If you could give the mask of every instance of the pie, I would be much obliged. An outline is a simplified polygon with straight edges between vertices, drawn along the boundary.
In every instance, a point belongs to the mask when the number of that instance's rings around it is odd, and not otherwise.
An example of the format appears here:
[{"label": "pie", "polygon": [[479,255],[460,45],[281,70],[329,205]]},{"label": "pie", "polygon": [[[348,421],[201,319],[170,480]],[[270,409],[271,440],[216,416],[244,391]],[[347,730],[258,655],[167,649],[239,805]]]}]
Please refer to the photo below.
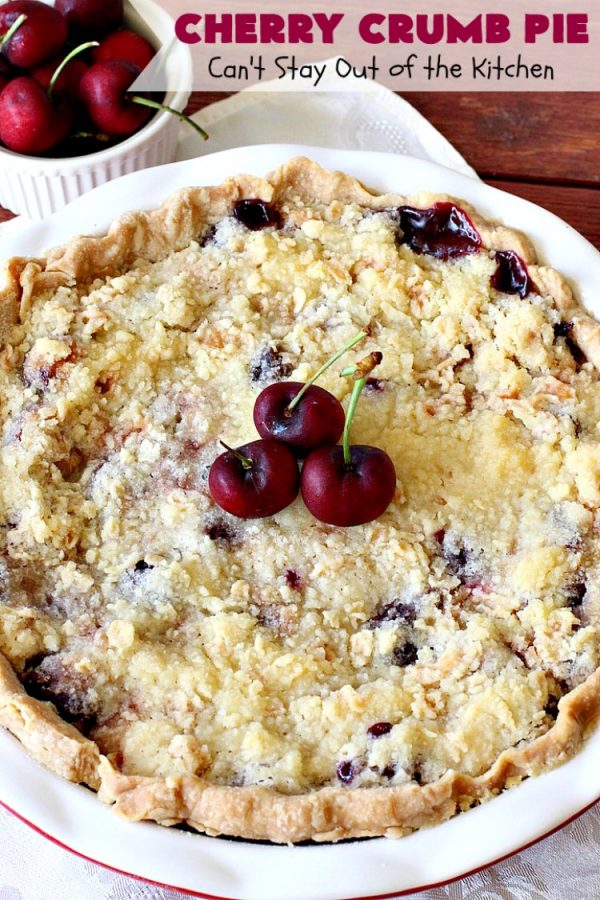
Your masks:
[{"label": "pie", "polygon": [[[599,719],[600,699],[600,325],[583,310],[558,272],[536,263],[532,246],[521,233],[485,219],[463,201],[422,193],[411,198],[374,194],[354,179],[298,157],[263,179],[241,175],[215,187],[180,190],[157,211],[127,214],[102,237],[81,237],[39,259],[10,259],[0,304],[1,490],[0,721],[38,761],[73,782],[87,784],[127,819],[187,825],[201,832],[280,842],[401,834],[447,819],[574,755]],[[384,359],[363,393],[352,430],[356,441],[385,448],[399,476],[394,501],[378,520],[352,529],[323,525],[298,500],[270,519],[238,519],[220,510],[209,496],[206,477],[223,440],[234,446],[256,439],[251,408],[260,389],[278,379],[306,380],[328,357],[363,328],[369,333],[360,353],[379,350]],[[333,366],[318,383],[346,404],[352,387]]]}]

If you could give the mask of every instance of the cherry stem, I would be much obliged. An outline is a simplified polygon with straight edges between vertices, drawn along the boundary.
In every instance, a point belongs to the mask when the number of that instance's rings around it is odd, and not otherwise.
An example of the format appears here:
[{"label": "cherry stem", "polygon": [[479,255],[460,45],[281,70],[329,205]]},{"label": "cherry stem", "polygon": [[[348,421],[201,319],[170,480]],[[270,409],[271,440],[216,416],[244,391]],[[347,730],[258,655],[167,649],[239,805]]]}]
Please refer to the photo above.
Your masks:
[{"label": "cherry stem", "polygon": [[350,429],[354,416],[359,397],[367,381],[367,378],[374,368],[381,363],[383,357],[381,351],[373,351],[355,365],[348,367],[342,371],[341,375],[353,375],[355,381],[348,408],[346,415],[343,436],[343,450],[344,466],[348,469],[352,469],[352,462],[350,448]]},{"label": "cherry stem", "polygon": [[102,133],[96,133],[81,131],[69,134],[69,138],[82,139],[92,139],[101,142],[107,142],[111,140],[111,138],[109,135]]},{"label": "cherry stem", "polygon": [[21,14],[12,24],[5,34],[4,34],[0,40],[0,50],[4,47],[26,20],[28,16]]},{"label": "cherry stem", "polygon": [[350,429],[354,416],[359,397],[366,383],[366,377],[360,377],[354,384],[352,393],[346,415],[343,436],[343,450],[344,466],[349,470],[352,466],[352,461],[350,449]]},{"label": "cherry stem", "polygon": [[247,471],[253,468],[253,464],[252,460],[237,450],[233,448],[221,440],[219,443],[228,451],[232,453],[241,464],[243,468]]},{"label": "cherry stem", "polygon": [[128,95],[130,101],[154,109],[166,111],[170,113],[188,124],[201,136],[203,140],[207,140],[209,136],[200,126],[189,117],[183,113],[168,106],[138,95]]},{"label": "cherry stem", "polygon": [[82,44],[70,51],[70,52],[57,67],[52,76],[48,85],[47,93],[50,100],[52,97],[54,88],[59,77],[64,69],[73,58],[88,49],[99,46],[99,42],[95,41],[91,41]]},{"label": "cherry stem", "polygon": [[295,407],[312,384],[336,361],[346,352],[352,348],[367,336],[367,332],[362,331],[353,337],[351,341],[329,358],[303,386],[290,403],[285,412],[289,416]]}]

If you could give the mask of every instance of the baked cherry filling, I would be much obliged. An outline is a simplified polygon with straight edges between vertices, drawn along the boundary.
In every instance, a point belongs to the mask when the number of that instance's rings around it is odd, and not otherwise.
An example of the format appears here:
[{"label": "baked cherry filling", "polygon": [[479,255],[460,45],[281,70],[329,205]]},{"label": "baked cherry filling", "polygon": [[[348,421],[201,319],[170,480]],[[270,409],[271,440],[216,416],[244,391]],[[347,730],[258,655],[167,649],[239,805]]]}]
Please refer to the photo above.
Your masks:
[{"label": "baked cherry filling", "polygon": [[392,656],[392,664],[401,667],[405,667],[416,664],[418,657],[418,648],[411,642],[406,642],[405,644],[399,645],[394,649]]},{"label": "baked cherry filling", "polygon": [[530,293],[536,293],[537,289],[528,272],[525,262],[514,251],[499,251],[495,253],[496,269],[491,278],[492,287],[497,291],[507,294],[515,294],[523,298],[527,297]]},{"label": "baked cherry filling", "polygon": [[298,591],[302,590],[303,584],[303,580],[301,575],[296,571],[292,569],[287,569],[285,572],[284,577],[287,585],[292,589]]},{"label": "baked cherry filling", "polygon": [[244,199],[236,202],[233,208],[233,215],[239,222],[251,231],[256,231],[264,229],[268,227],[280,228],[282,225],[282,218],[280,213],[275,206],[263,200],[253,198],[251,199]]},{"label": "baked cherry filling", "polygon": [[375,614],[368,620],[367,625],[369,629],[373,629],[387,622],[396,622],[409,625],[413,623],[417,617],[417,611],[413,603],[404,602],[397,597],[390,602],[379,608]]},{"label": "baked cherry filling", "polygon": [[73,344],[69,349],[65,348],[65,355],[57,359],[50,363],[45,362],[37,363],[36,359],[29,356],[25,359],[23,370],[23,378],[24,382],[27,387],[32,387],[43,392],[49,385],[60,374],[63,367],[67,364],[76,362],[77,358],[77,350]]},{"label": "baked cherry filling", "polygon": [[571,333],[573,329],[573,323],[566,321],[561,321],[554,324],[553,327],[554,338],[564,337],[568,337]]},{"label": "baked cherry filling", "polygon": [[30,659],[26,668],[21,677],[21,681],[28,694],[35,699],[53,703],[61,717],[74,725],[84,733],[88,733],[97,723],[97,711],[93,704],[87,699],[86,678],[63,662],[59,653],[40,654]]},{"label": "baked cherry filling", "polygon": [[460,257],[478,251],[481,245],[481,237],[468,216],[462,209],[449,202],[439,202],[426,209],[419,209],[408,206],[398,207],[397,214],[402,234],[399,237],[399,243],[408,245],[415,253],[429,255],[442,260]]},{"label": "baked cherry filling", "polygon": [[383,721],[372,724],[367,730],[367,734],[371,737],[376,738],[386,735],[393,729],[393,723]]},{"label": "baked cherry filling", "polygon": [[553,324],[553,330],[555,341],[564,339],[565,345],[569,351],[575,363],[578,372],[581,367],[587,360],[586,356],[571,336],[573,331],[574,326],[572,322],[568,321],[562,321]]},{"label": "baked cherry filling", "polygon": [[233,528],[223,520],[215,520],[206,525],[204,531],[211,541],[215,542],[221,546],[226,547],[232,547],[237,543],[239,537]]},{"label": "baked cherry filling", "polygon": [[365,766],[365,761],[358,759],[352,759],[350,760],[344,760],[339,762],[336,767],[336,773],[338,780],[345,784],[351,784],[354,780],[361,772]]},{"label": "baked cherry filling", "polygon": [[252,382],[259,383],[266,383],[279,380],[288,376],[291,372],[293,368],[292,364],[284,361],[281,350],[277,346],[269,345],[262,349],[252,362],[250,368],[250,377]]},{"label": "baked cherry filling", "polygon": [[587,584],[583,573],[579,572],[573,576],[571,581],[566,585],[565,594],[566,605],[573,610],[579,609],[582,605],[587,592]]}]

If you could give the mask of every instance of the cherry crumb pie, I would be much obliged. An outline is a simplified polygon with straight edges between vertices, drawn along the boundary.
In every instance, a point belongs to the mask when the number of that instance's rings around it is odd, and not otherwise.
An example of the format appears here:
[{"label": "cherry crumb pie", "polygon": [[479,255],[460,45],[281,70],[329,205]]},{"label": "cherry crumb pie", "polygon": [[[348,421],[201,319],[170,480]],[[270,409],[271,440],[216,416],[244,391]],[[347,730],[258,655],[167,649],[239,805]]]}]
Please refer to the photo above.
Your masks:
[{"label": "cherry crumb pie", "polygon": [[[186,824],[202,832],[282,842],[400,834],[447,819],[576,754],[600,713],[600,325],[576,303],[564,279],[539,264],[522,234],[485,220],[464,202],[440,195],[376,196],[354,179],[300,158],[263,179],[241,175],[215,187],[180,190],[155,212],[126,214],[101,238],[78,238],[40,259],[11,259],[0,296],[1,493],[0,722],[43,764],[71,781],[86,784],[127,819]],[[225,442],[233,448],[258,440],[252,412],[260,392],[276,382],[305,382],[330,356],[363,331],[364,340],[318,380],[347,410],[354,383],[340,373],[369,353],[379,362],[365,382],[352,427],[354,442],[379,448],[396,470],[389,506],[368,523],[344,527],[318,520],[299,495],[272,516],[238,518],[215,503],[208,475]]]}]

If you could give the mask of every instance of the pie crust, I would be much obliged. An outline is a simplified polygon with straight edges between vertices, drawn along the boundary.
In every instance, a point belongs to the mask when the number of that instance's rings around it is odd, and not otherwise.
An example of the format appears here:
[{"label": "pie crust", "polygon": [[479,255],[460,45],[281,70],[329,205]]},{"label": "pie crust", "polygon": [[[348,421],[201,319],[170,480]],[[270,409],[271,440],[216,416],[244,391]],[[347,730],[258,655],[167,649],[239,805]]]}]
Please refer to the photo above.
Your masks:
[{"label": "pie crust", "polygon": [[[284,793],[270,786],[216,784],[199,774],[143,775],[120,772],[117,754],[102,755],[96,743],[59,717],[53,704],[29,697],[7,658],[0,662],[0,723],[19,739],[31,756],[62,777],[98,790],[100,798],[128,820],[153,820],[164,825],[183,823],[209,835],[232,835],[275,842],[324,841],[379,835],[397,837],[420,827],[434,825],[547,768],[558,765],[576,753],[600,717],[600,670],[596,670],[561,698],[556,723],[534,739],[503,751],[490,768],[476,776],[452,770],[427,784],[410,783],[370,787],[326,786],[304,793]],[[264,179],[241,175],[215,187],[184,189],[172,195],[158,211],[132,213],[119,218],[104,237],[79,237],[41,259],[13,259],[7,264],[5,285],[0,294],[0,364],[6,372],[19,364],[9,338],[40,298],[47,299],[63,286],[88,285],[124,274],[141,259],[153,263],[187,247],[214,224],[231,215],[232,205],[242,198],[257,198],[286,208],[291,221],[300,226],[314,209],[338,209],[351,204],[376,212],[408,204],[421,210],[451,198],[424,193],[409,199],[393,194],[375,195],[349,175],[324,170],[309,160],[297,157]],[[594,366],[600,370],[600,325],[579,307],[564,279],[552,269],[536,265],[535,252],[525,235],[485,219],[463,201],[455,201],[469,216],[480,235],[483,251],[515,251],[527,265],[536,285],[552,298],[560,319],[572,322],[571,338]]]}]

